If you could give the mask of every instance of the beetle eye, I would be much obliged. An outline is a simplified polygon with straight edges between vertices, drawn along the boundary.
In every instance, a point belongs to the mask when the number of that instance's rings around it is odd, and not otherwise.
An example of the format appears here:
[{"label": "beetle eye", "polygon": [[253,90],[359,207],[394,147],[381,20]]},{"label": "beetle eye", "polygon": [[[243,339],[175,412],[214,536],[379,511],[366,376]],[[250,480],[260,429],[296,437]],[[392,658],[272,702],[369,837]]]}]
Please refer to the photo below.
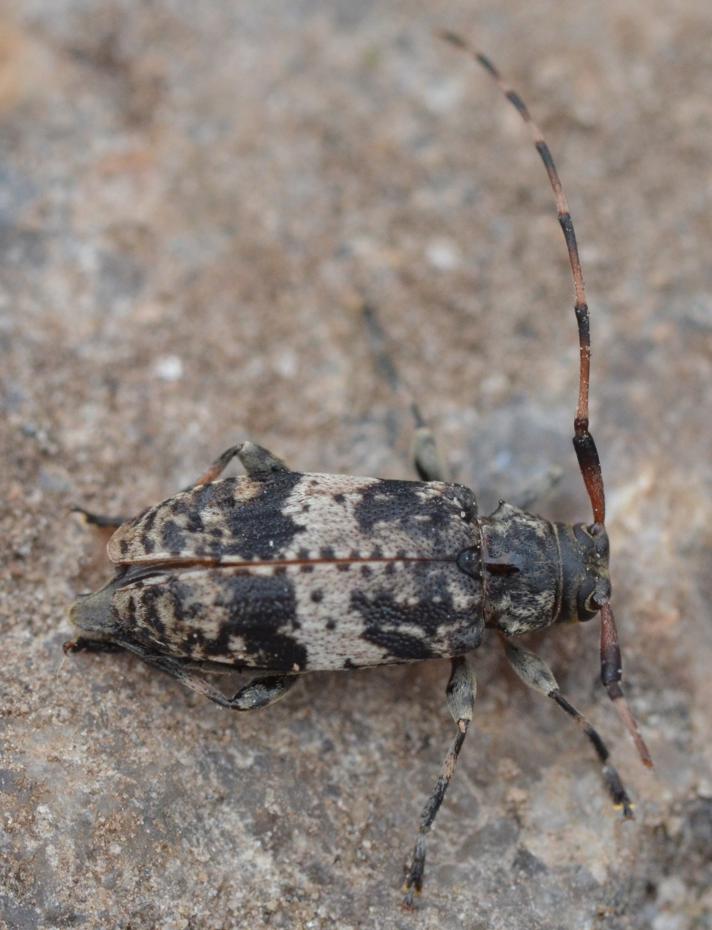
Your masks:
[{"label": "beetle eye", "polygon": [[587,540],[596,540],[604,530],[603,526],[599,523],[585,524],[581,523],[575,525],[575,531],[583,536]]},{"label": "beetle eye", "polygon": [[590,576],[584,580],[579,588],[577,595],[577,617],[580,622],[585,622],[594,618],[599,610],[596,601],[596,580]]}]

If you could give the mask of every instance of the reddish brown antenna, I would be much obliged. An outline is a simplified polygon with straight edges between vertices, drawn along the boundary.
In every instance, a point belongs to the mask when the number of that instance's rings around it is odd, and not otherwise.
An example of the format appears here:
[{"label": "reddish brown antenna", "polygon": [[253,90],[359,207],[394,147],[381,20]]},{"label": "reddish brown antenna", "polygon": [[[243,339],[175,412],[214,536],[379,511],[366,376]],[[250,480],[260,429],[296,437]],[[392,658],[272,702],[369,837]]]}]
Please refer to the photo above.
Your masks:
[{"label": "reddish brown antenna", "polygon": [[[575,310],[579,341],[579,390],[575,417],[573,442],[585,486],[592,506],[594,525],[592,529],[603,528],[605,521],[605,494],[600,460],[594,440],[589,430],[590,328],[583,276],[573,222],[560,178],[548,146],[540,129],[532,119],[528,109],[521,97],[507,85],[492,62],[460,36],[445,30],[440,34],[443,39],[469,55],[486,70],[529,127],[535,147],[543,162],[554,194],[558,218],[566,243],[575,291]],[[618,713],[633,739],[642,762],[649,767],[653,765],[651,756],[621,689],[622,667],[621,653],[615,621],[611,606],[607,598],[597,602],[601,615],[601,680]]]}]

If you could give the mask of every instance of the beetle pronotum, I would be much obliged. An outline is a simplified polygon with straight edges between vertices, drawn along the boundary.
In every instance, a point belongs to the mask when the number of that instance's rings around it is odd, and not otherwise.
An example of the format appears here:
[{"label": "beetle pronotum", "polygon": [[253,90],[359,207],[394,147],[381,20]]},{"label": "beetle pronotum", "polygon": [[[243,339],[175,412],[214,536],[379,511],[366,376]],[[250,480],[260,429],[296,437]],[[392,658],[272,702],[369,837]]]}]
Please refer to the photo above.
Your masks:
[{"label": "beetle pronotum", "polygon": [[[573,443],[593,511],[593,524],[556,524],[504,502],[490,516],[480,516],[471,490],[446,481],[433,436],[414,405],[416,436],[414,459],[420,481],[399,481],[294,472],[272,454],[249,441],[230,448],[192,486],[130,520],[87,516],[91,522],[117,527],[107,547],[117,575],[100,590],[76,600],[69,615],[82,634],[65,651],[125,649],[222,706],[243,711],[264,707],[281,698],[302,673],[449,657],[453,665],[446,695],[457,731],[425,809],[404,884],[404,904],[410,907],[423,882],[426,839],[449,784],[472,717],[476,686],[467,655],[480,645],[485,628],[495,629],[504,641],[507,658],[524,683],[548,696],[580,725],[597,753],[608,792],[625,817],[632,817],[632,804],[599,734],[562,694],[552,673],[542,660],[513,641],[516,636],[557,623],[601,617],[601,679],[647,766],[653,763],[621,691],[621,657],[610,599],[604,491],[599,457],[589,429],[588,408],[590,352],[589,317],[573,222],[549,148],[521,98],[503,82],[495,66],[459,37],[447,32],[443,38],[472,56],[490,74],[529,127],[551,183],[573,277],[580,352],[579,390]],[[230,698],[201,675],[236,670],[253,669],[263,672]],[[219,477],[234,455],[244,464],[245,477]]]}]

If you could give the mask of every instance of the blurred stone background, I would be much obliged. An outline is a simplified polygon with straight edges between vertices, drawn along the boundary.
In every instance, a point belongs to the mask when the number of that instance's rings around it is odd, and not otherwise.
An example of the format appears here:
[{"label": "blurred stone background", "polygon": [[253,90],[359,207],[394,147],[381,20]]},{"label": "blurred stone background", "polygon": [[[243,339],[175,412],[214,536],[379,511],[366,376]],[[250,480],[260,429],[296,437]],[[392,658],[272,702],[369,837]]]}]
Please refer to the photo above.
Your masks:
[{"label": "blurred stone background", "polygon": [[[699,930],[712,927],[712,639],[710,375],[712,371],[712,9],[697,0],[527,4],[508,0],[372,3],[25,0],[0,6],[0,195],[1,559],[0,922],[3,927],[228,930],[232,928],[465,928],[469,930]],[[364,298],[376,306],[458,479],[476,488],[486,509],[558,463],[566,477],[539,509],[554,518],[589,519],[570,441],[578,369],[571,280],[545,174],[517,117],[483,74],[432,35],[442,26],[459,30],[489,52],[529,104],[547,134],[568,191],[582,249],[593,321],[592,416],[608,487],[615,593],[629,696],[657,762],[654,775],[643,770],[598,683],[598,624],[533,638],[568,694],[605,734],[637,805],[637,821],[623,824],[611,810],[587,742],[552,704],[522,688],[491,641],[474,658],[480,686],[475,723],[432,839],[423,908],[412,916],[399,909],[403,863],[453,729],[444,702],[446,663],[309,677],[284,702],[253,716],[230,715],[124,656],[62,656],[70,600],[110,576],[95,539],[68,510],[73,504],[129,514],[185,485],[230,443],[253,437],[300,469],[410,477],[408,413],[375,367],[357,307]]]}]

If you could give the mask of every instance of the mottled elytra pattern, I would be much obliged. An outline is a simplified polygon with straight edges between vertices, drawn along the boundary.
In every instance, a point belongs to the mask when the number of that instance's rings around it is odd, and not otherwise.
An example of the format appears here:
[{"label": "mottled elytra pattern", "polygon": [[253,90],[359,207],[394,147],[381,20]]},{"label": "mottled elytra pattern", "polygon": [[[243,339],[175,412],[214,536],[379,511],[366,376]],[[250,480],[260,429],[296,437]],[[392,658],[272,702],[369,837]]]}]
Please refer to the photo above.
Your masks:
[{"label": "mottled elytra pattern", "polygon": [[260,480],[248,477],[223,479],[179,494],[120,528],[109,543],[110,556],[128,567],[114,583],[112,607],[121,620],[122,635],[175,656],[277,671],[299,671],[365,666],[460,654],[478,647],[482,636],[482,576],[476,502],[471,491],[456,485],[282,472]]},{"label": "mottled elytra pattern", "polygon": [[482,638],[481,585],[460,571],[454,561],[390,561],[353,563],[348,570],[358,574],[353,586],[346,586],[339,574],[348,563],[315,562],[311,573],[299,565],[236,567],[157,572],[141,580],[117,583],[112,604],[122,618],[122,634],[175,656],[268,670],[297,672],[397,663],[458,654],[477,648]]},{"label": "mottled elytra pattern", "polygon": [[476,526],[477,509],[473,493],[465,487],[437,482],[390,481],[341,475],[302,474],[285,470],[261,480],[250,477],[227,478],[180,493],[119,528],[110,541],[107,550],[111,561],[124,564],[168,561],[216,560],[225,565],[251,561],[309,562],[338,559],[455,558],[460,551],[480,543],[471,527]]}]

